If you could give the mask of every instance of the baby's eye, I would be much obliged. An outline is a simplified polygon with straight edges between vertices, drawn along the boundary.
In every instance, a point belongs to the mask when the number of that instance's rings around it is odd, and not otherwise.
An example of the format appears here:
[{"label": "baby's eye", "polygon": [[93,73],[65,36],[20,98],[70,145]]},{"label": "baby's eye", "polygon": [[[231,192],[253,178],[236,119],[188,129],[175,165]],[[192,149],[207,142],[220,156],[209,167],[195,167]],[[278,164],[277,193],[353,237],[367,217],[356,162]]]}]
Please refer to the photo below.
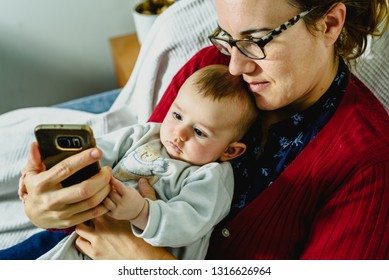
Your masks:
[{"label": "baby's eye", "polygon": [[199,129],[198,128],[194,128],[194,133],[198,136],[202,138],[206,138],[207,136],[206,134]]},{"label": "baby's eye", "polygon": [[180,121],[182,120],[182,117],[179,113],[173,112],[173,118]]}]

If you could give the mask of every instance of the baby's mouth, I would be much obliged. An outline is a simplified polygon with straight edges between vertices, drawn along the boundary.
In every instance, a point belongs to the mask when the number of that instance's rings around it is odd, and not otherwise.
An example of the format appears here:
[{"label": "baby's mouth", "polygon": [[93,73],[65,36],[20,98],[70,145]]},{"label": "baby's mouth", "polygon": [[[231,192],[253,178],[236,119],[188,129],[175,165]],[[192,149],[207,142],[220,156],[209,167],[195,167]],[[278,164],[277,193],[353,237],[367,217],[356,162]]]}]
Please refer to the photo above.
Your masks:
[{"label": "baby's mouth", "polygon": [[172,149],[174,151],[178,154],[179,154],[183,153],[181,149],[172,141],[169,141],[168,143],[169,145]]}]

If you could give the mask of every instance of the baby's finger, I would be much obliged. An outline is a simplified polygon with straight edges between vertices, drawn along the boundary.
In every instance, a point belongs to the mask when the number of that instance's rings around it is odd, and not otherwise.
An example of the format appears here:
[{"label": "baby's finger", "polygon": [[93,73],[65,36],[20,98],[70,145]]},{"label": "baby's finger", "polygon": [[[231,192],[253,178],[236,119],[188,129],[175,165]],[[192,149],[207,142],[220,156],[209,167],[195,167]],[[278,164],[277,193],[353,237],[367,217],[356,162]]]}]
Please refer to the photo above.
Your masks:
[{"label": "baby's finger", "polygon": [[109,210],[112,211],[116,208],[116,204],[108,197],[103,201],[103,205]]},{"label": "baby's finger", "polygon": [[124,195],[127,189],[127,188],[122,182],[117,179],[113,177],[112,176],[111,183],[112,185],[114,190],[119,194],[122,196]]}]

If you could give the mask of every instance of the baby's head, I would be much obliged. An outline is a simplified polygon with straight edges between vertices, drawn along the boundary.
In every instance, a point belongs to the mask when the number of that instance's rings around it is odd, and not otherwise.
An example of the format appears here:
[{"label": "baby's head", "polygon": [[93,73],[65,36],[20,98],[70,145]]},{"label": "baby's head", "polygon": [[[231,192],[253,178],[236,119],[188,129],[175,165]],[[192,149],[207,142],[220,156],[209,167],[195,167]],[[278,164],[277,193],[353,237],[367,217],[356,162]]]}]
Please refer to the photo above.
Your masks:
[{"label": "baby's head", "polygon": [[196,165],[202,165],[210,162],[231,160],[245,152],[246,145],[240,141],[248,129],[257,118],[258,112],[252,95],[249,91],[246,84],[240,76],[234,76],[229,73],[227,65],[211,65],[197,71],[187,79],[180,89],[178,94],[163,122],[161,129],[161,140],[171,157],[189,162]]}]

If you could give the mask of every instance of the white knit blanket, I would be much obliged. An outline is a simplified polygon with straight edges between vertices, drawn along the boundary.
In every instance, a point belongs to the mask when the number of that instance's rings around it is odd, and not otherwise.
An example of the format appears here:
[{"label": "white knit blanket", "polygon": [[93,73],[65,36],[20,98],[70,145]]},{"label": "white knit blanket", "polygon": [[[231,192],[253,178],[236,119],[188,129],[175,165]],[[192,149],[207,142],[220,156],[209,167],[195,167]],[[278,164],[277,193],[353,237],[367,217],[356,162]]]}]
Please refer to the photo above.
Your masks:
[{"label": "white knit blanket", "polygon": [[[23,212],[23,208],[17,197],[17,188],[20,172],[26,162],[29,144],[34,141],[33,130],[36,125],[42,123],[89,123],[94,130],[95,135],[100,135],[130,124],[146,122],[152,111],[174,75],[184,63],[200,49],[209,45],[207,37],[217,25],[214,4],[213,0],[182,0],[177,2],[158,17],[143,44],[132,75],[109,112],[97,115],[71,110],[44,107],[15,110],[0,116],[0,249],[5,248],[19,242],[39,230],[30,223]],[[388,33],[383,39],[373,43],[372,48],[363,59],[365,61],[355,72],[377,95],[387,108],[389,104],[388,92],[389,72],[389,64]]]},{"label": "white knit blanket", "polygon": [[383,36],[378,39],[370,40],[364,56],[357,60],[357,65],[353,69],[353,73],[366,84],[369,88],[377,97],[383,104],[388,112],[389,108],[389,31],[387,30]]}]

